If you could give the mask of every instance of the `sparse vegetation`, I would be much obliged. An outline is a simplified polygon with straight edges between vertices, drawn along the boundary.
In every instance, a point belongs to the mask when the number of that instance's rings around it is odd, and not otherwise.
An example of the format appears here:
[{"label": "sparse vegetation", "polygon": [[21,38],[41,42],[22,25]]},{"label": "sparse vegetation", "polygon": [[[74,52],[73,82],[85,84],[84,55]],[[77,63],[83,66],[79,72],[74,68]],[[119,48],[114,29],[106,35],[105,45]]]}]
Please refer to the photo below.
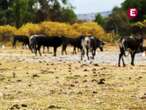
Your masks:
[{"label": "sparse vegetation", "polygon": [[[50,110],[54,109],[73,110],[127,110],[146,110],[146,91],[145,87],[146,83],[146,71],[145,64],[138,64],[134,67],[128,66],[123,68],[119,68],[111,64],[100,64],[98,60],[104,60],[104,58],[100,59],[97,59],[98,66],[91,64],[83,64],[73,61],[69,61],[61,60],[57,61],[49,55],[46,57],[35,57],[31,55],[29,51],[18,48],[17,50],[9,48],[5,48],[1,54],[0,61],[0,110],[15,110],[19,109],[34,110]],[[105,54],[109,54],[106,52],[115,52],[115,49],[108,47]],[[59,57],[55,58],[59,60]],[[71,72],[68,71],[71,70]]]}]

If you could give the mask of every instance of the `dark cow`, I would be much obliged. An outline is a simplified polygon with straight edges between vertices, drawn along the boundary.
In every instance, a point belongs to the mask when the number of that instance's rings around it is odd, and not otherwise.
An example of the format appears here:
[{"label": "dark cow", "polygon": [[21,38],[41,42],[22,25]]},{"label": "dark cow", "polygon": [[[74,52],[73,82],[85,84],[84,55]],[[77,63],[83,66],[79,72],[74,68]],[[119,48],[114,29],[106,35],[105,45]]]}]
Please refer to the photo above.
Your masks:
[{"label": "dark cow", "polygon": [[71,38],[63,37],[63,41],[62,50],[62,56],[65,51],[65,54],[67,54],[66,49],[68,45],[74,46],[73,47],[73,54],[76,54],[76,48],[81,49],[81,39],[84,37],[82,36],[75,38]]},{"label": "dark cow", "polygon": [[97,37],[96,40],[96,49],[99,48],[101,52],[102,50],[103,52],[103,47],[105,44],[101,39],[100,41]]},{"label": "dark cow", "polygon": [[123,56],[126,56],[125,51],[128,51],[130,53],[131,57],[131,65],[135,66],[134,65],[134,62],[135,54],[141,52],[143,52],[143,37],[141,36],[137,36],[133,37],[135,36],[131,36],[129,37],[125,37],[120,39],[120,41],[119,45],[120,51],[118,63],[118,66],[120,66],[120,62],[122,58],[123,66],[125,66],[125,65],[124,61]]},{"label": "dark cow", "polygon": [[16,48],[16,42],[21,42],[22,43],[22,47],[27,46],[29,46],[29,37],[24,35],[15,35],[14,37],[13,35],[12,44],[13,48]]},{"label": "dark cow", "polygon": [[[66,49],[68,45],[74,46],[73,47],[73,54],[76,54],[76,48],[80,50],[81,48],[81,40],[83,37],[84,36],[79,36],[81,37],[73,38],[63,37],[63,41],[62,50],[62,56],[64,53],[67,54]],[[99,48],[102,52],[103,50],[104,42],[98,39],[96,39],[96,48]]]},{"label": "dark cow", "polygon": [[82,38],[81,43],[82,48],[81,49],[81,61],[85,55],[85,53],[89,61],[89,52],[91,52],[92,56],[91,58],[94,59],[96,52],[97,41],[96,37],[92,36],[88,37],[86,37]]},{"label": "dark cow", "polygon": [[30,41],[30,45],[32,52],[34,52],[37,56],[37,50],[39,52],[40,56],[42,55],[40,50],[41,48],[41,46],[52,47],[54,48],[54,56],[56,56],[56,52],[58,47],[62,45],[62,41],[63,42],[61,37],[55,36],[47,37],[49,36],[43,35],[33,35],[32,37],[31,35]]}]

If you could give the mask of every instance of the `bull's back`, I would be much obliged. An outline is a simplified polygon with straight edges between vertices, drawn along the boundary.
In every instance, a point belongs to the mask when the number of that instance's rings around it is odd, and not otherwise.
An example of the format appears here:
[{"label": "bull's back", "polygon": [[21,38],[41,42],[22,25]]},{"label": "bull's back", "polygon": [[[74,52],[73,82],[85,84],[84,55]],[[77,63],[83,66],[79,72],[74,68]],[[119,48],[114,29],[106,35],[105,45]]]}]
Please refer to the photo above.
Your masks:
[{"label": "bull's back", "polygon": [[141,40],[131,39],[127,39],[126,43],[128,48],[135,49],[137,49],[140,45],[140,43],[143,43],[139,41]]},{"label": "bull's back", "polygon": [[15,40],[22,41],[29,41],[29,38],[27,36],[15,35],[13,39]]},{"label": "bull's back", "polygon": [[62,43],[62,39],[63,38],[59,37],[53,36],[55,37],[37,37],[36,40],[38,45],[51,46],[52,46],[55,47],[53,46],[57,47],[61,45]]},{"label": "bull's back", "polygon": [[63,39],[60,37],[51,37],[49,38],[48,36],[48,42],[50,46],[57,46],[57,47],[61,45],[63,43]]}]

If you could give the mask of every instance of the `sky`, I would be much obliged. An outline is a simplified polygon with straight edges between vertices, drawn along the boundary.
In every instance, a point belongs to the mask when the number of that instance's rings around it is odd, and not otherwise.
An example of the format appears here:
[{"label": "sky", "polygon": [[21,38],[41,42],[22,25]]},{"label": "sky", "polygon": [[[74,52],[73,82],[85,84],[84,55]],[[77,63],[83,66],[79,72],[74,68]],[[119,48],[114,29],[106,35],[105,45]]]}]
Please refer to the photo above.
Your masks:
[{"label": "sky", "polygon": [[111,11],[113,7],[117,6],[121,6],[119,5],[125,0],[69,0],[71,4],[75,7],[75,11],[77,14],[81,14],[92,13],[92,12],[94,13],[106,11]]}]

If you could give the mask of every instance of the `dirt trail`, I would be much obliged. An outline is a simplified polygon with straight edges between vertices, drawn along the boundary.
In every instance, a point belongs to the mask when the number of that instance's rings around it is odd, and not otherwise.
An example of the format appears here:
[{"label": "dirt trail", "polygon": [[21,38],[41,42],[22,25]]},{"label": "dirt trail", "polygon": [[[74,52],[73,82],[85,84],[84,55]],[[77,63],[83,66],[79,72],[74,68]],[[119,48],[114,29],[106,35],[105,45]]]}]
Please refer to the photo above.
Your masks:
[{"label": "dirt trail", "polygon": [[[17,53],[13,52],[14,50],[10,52],[9,51],[5,51],[0,53],[0,59],[14,60],[30,62],[41,62],[39,61],[46,62],[55,62],[53,61],[59,62],[57,61],[62,62],[70,61],[73,62],[79,62],[80,60],[80,53],[79,53],[76,55],[68,54],[70,55],[60,55],[60,54],[55,57],[51,55],[53,54],[43,54],[43,56],[36,56],[33,54],[28,52],[28,49],[27,52],[28,53],[21,51]],[[118,57],[119,52],[117,50],[115,51],[106,51],[100,52],[99,50],[96,54],[95,60],[91,62],[101,64],[106,64],[117,65]],[[140,54],[136,54],[135,60],[135,64],[146,64],[146,57],[144,57],[143,58],[142,53],[138,53]],[[131,59],[130,60],[130,56],[124,58],[127,64],[129,64]],[[87,58],[84,58],[84,63],[88,63]]]}]

